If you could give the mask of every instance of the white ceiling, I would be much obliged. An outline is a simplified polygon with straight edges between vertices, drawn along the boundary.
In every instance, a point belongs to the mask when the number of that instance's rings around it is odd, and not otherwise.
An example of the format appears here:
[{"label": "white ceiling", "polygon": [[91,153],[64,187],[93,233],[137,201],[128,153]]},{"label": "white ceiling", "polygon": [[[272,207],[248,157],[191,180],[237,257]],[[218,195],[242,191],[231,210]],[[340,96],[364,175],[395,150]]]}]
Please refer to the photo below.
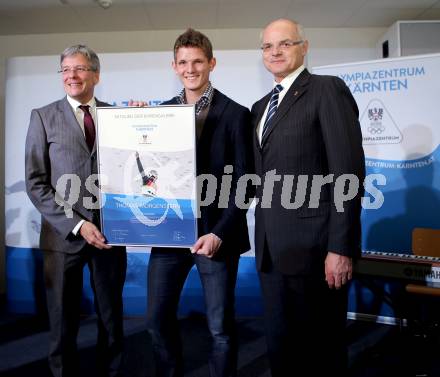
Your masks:
[{"label": "white ceiling", "polygon": [[306,27],[387,27],[398,20],[427,20],[440,19],[440,0],[107,0],[113,3],[109,9],[102,9],[96,0],[0,0],[0,35],[45,33],[144,30],[183,29],[189,26],[202,29],[239,28],[260,28],[274,18],[287,17],[298,20]]}]

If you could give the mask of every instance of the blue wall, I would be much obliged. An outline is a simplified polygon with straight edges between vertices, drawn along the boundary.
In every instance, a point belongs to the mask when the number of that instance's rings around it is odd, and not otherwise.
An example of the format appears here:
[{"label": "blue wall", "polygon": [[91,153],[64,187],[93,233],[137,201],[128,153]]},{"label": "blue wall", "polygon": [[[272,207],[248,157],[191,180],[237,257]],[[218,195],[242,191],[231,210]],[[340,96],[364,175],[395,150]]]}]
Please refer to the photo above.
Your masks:
[{"label": "blue wall", "polygon": [[[6,247],[7,302],[9,311],[13,313],[37,313],[45,308],[45,299],[43,279],[43,260],[42,253],[37,249]],[[123,294],[124,300],[124,311],[126,315],[139,316],[145,315],[147,302],[146,295],[147,284],[146,275],[149,257],[149,253],[128,253],[128,259],[127,276]],[[236,311],[238,316],[254,316],[262,314],[262,307],[259,284],[255,268],[255,261],[253,257],[242,257],[240,261],[238,279],[236,289]],[[179,314],[185,316],[192,312],[204,312],[204,307],[201,284],[197,271],[193,267],[185,284],[181,299]],[[84,286],[83,313],[93,313],[93,294],[90,284],[90,276],[87,266],[84,270]]]}]

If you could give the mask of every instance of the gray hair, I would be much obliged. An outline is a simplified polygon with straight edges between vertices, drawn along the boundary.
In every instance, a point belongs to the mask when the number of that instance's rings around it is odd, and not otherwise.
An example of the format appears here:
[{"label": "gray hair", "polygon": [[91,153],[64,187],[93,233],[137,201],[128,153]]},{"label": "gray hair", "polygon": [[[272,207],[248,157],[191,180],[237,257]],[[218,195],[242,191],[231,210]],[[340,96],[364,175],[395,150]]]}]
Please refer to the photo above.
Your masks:
[{"label": "gray hair", "polygon": [[79,45],[74,45],[67,48],[63,51],[60,57],[60,65],[66,57],[75,55],[80,54],[84,56],[88,60],[90,65],[90,69],[96,72],[100,72],[100,62],[98,57],[96,53],[86,45],[77,44]]},{"label": "gray hair", "polygon": [[301,40],[306,40],[306,36],[302,24],[295,22],[294,22],[296,25],[298,34]]}]

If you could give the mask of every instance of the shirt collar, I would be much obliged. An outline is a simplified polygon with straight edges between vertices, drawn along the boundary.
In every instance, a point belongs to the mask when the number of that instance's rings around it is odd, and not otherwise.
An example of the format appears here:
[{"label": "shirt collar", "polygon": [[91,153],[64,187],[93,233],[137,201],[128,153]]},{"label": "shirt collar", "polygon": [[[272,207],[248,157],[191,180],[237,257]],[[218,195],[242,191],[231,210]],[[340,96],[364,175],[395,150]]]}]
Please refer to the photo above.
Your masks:
[{"label": "shirt collar", "polygon": [[83,104],[67,95],[67,100],[75,112],[77,110],[80,105],[88,105],[92,109],[96,108],[96,101],[94,97],[92,97],[92,99],[85,104]]},{"label": "shirt collar", "polygon": [[304,70],[306,66],[302,65],[299,67],[294,71],[285,77],[284,77],[282,81],[278,83],[274,82],[273,86],[274,88],[277,84],[281,84],[283,88],[283,92],[286,92],[297,78]]},{"label": "shirt collar", "polygon": [[[196,115],[199,115],[202,110],[207,107],[211,103],[213,95],[214,89],[211,83],[212,82],[208,82],[208,85],[199,99],[195,104],[196,108]],[[179,104],[186,104],[187,102],[186,103],[185,89],[183,88],[179,95],[175,97],[175,98]]]}]

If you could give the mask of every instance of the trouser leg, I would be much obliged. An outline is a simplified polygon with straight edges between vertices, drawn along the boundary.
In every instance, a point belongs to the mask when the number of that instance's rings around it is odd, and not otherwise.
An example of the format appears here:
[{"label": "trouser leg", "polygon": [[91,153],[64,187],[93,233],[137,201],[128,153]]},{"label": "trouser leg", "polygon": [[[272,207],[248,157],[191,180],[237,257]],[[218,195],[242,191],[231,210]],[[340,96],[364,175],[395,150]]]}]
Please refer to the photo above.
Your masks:
[{"label": "trouser leg", "polygon": [[157,249],[153,248],[150,257],[148,268],[148,301],[147,324],[148,329],[151,336],[157,377],[183,377],[183,372],[182,348],[177,317],[178,304],[183,285],[194,262],[192,256],[188,250],[165,248]]},{"label": "trouser leg", "polygon": [[212,259],[199,255],[195,257],[197,267],[201,278],[204,294],[208,326],[212,340],[212,347],[209,359],[209,368],[211,377],[231,377],[236,376],[237,370],[237,345],[235,321],[235,296],[234,292],[236,283],[239,255],[228,255],[221,259]]},{"label": "trouser leg", "polygon": [[83,282],[83,268],[85,261],[81,252],[76,254],[68,254],[51,251],[44,251],[44,272],[50,327],[49,356],[49,365],[54,377],[77,377],[79,374],[79,361],[76,341],[79,327],[80,311],[80,306]]},{"label": "trouser leg", "polygon": [[94,292],[95,302],[95,308],[97,313],[98,321],[97,360],[97,368],[99,377],[110,377],[119,376],[121,373],[123,350],[123,309],[122,294],[126,273],[127,258],[125,248],[117,247],[107,250],[100,250],[89,247],[90,256],[89,261],[91,284]]}]

